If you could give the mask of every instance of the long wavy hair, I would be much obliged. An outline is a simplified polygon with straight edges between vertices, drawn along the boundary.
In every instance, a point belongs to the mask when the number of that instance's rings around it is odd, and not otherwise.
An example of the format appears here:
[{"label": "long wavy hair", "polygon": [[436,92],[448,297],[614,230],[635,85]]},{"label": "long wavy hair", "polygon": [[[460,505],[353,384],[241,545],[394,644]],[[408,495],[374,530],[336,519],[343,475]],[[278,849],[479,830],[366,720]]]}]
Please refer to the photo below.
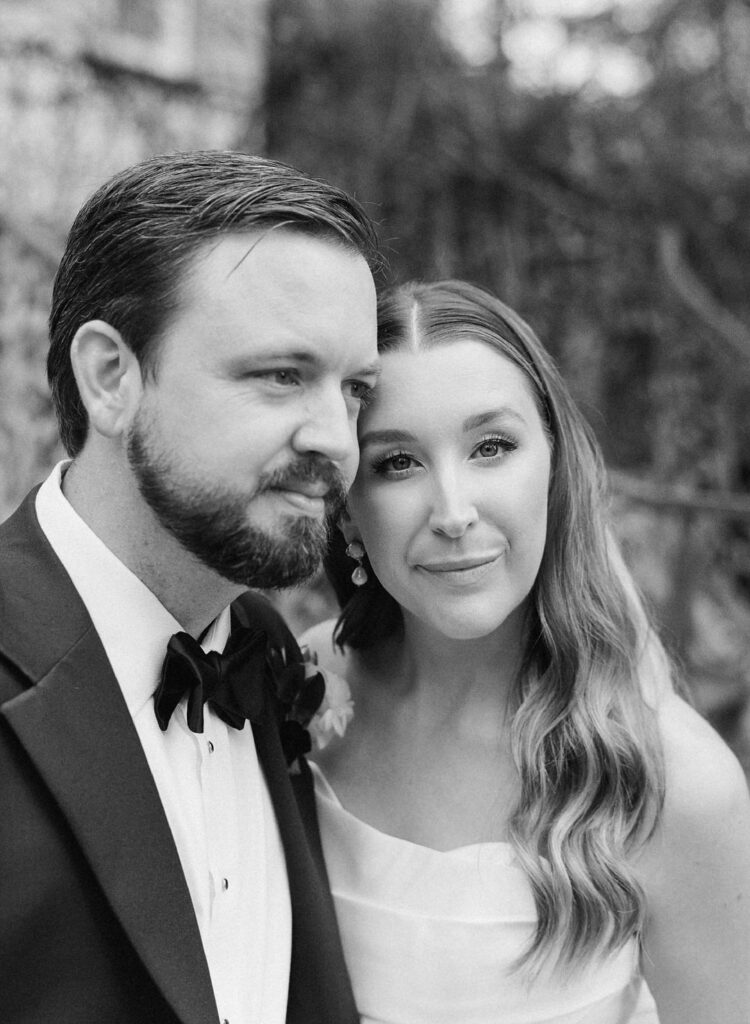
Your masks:
[{"label": "long wavy hair", "polygon": [[[546,543],[538,575],[529,596],[522,663],[512,697],[511,745],[520,780],[520,797],[510,819],[510,839],[531,884],[537,911],[536,932],[517,965],[534,974],[547,959],[568,970],[595,956],[611,953],[642,931],[645,914],[644,896],[627,856],[653,833],[663,802],[663,762],[655,718],[647,696],[671,685],[668,662],[608,529],[605,512],[606,477],[599,447],[550,357],[530,327],[515,312],[484,290],[459,281],[407,284],[383,293],[379,301],[379,351],[417,351],[466,339],[483,341],[519,367],[527,377],[550,441],[551,462]],[[335,530],[325,567],[342,609],[334,635],[338,645],[363,652],[403,629],[402,611],[366,562],[369,579],[363,587],[354,587],[342,536]]]}]

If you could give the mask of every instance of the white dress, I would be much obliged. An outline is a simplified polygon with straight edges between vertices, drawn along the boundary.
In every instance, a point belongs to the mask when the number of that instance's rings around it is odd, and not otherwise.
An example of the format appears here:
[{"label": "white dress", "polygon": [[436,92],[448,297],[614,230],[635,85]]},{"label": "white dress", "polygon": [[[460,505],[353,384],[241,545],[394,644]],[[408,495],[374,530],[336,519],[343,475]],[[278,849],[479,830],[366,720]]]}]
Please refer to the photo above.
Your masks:
[{"label": "white dress", "polygon": [[530,886],[508,843],[481,843],[441,852],[382,833],[346,812],[319,768],[313,764],[321,834],[345,955],[363,1024],[659,1024],[654,1002],[639,973],[636,942],[566,983],[542,974],[530,986],[508,969],[530,938],[536,917]]}]

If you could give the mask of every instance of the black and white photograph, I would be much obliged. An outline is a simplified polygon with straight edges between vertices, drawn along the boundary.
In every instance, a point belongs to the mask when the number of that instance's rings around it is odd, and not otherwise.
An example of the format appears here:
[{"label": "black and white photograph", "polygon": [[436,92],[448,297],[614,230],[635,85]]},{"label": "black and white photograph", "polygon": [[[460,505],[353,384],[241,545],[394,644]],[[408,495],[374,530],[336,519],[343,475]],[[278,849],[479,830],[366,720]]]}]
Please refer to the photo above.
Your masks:
[{"label": "black and white photograph", "polygon": [[750,1024],[750,6],[746,0],[67,0],[0,0],[0,1024]]}]

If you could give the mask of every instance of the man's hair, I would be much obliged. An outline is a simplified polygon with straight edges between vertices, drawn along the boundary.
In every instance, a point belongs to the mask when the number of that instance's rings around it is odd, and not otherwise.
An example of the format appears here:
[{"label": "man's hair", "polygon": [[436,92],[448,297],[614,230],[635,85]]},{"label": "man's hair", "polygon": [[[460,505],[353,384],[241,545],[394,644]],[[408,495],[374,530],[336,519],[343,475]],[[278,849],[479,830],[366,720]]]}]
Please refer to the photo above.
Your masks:
[{"label": "man's hair", "polygon": [[196,254],[210,241],[227,234],[280,226],[325,238],[361,254],[374,271],[381,263],[374,226],[358,203],[341,190],[275,161],[231,151],[197,151],[156,156],[121,172],[99,188],[80,210],[71,228],[53,288],[47,370],[63,443],[73,457],[82,449],[89,424],[73,373],[69,350],[76,331],[85,322],[99,318],[118,330],[145,372],[153,364],[156,342],[181,302],[180,285]]}]

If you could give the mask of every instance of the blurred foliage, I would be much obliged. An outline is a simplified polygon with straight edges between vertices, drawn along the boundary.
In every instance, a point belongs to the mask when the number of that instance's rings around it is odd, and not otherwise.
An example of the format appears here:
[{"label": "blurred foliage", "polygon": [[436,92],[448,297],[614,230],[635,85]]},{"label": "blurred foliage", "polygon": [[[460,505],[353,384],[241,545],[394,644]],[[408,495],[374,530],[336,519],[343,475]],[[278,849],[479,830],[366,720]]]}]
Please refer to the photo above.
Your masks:
[{"label": "blurred foliage", "polygon": [[[614,5],[595,16],[562,19],[569,45],[606,55],[626,51],[639,74],[635,88],[615,96],[595,76],[579,87],[520,88],[502,42],[524,16],[521,5],[496,3],[488,24],[496,45],[485,62],[471,64],[461,54],[435,0],[272,0],[264,109],[268,153],[342,185],[360,198],[378,222],[390,259],[391,279],[462,277],[487,286],[526,316],[554,354],[602,443],[609,464],[635,477],[682,488],[681,493],[747,492],[750,481],[750,291],[746,284],[750,247],[750,8],[737,0],[668,0]],[[750,550],[747,519],[617,498],[616,524],[637,576],[660,613],[704,706],[737,722],[748,695]]]},{"label": "blurred foliage", "polygon": [[[498,4],[496,58],[481,66],[467,66],[441,29],[438,4],[430,0],[326,0],[273,0],[265,107],[268,153],[342,184],[363,199],[380,223],[395,278],[461,276],[491,288],[528,317],[556,354],[594,421],[611,462],[706,486],[735,486],[743,477],[748,424],[745,412],[750,363],[750,294],[746,282],[750,232],[750,12],[745,4],[704,0],[656,5],[647,24],[626,31],[615,8],[595,18],[567,22],[570,39],[584,37],[592,47],[615,44],[635,50],[643,66],[644,87],[624,100],[589,89],[533,93],[517,89],[499,43],[515,19]],[[719,330],[719,317],[733,317],[731,328]],[[692,38],[701,58],[687,59]],[[692,306],[679,291],[692,291]]]}]

